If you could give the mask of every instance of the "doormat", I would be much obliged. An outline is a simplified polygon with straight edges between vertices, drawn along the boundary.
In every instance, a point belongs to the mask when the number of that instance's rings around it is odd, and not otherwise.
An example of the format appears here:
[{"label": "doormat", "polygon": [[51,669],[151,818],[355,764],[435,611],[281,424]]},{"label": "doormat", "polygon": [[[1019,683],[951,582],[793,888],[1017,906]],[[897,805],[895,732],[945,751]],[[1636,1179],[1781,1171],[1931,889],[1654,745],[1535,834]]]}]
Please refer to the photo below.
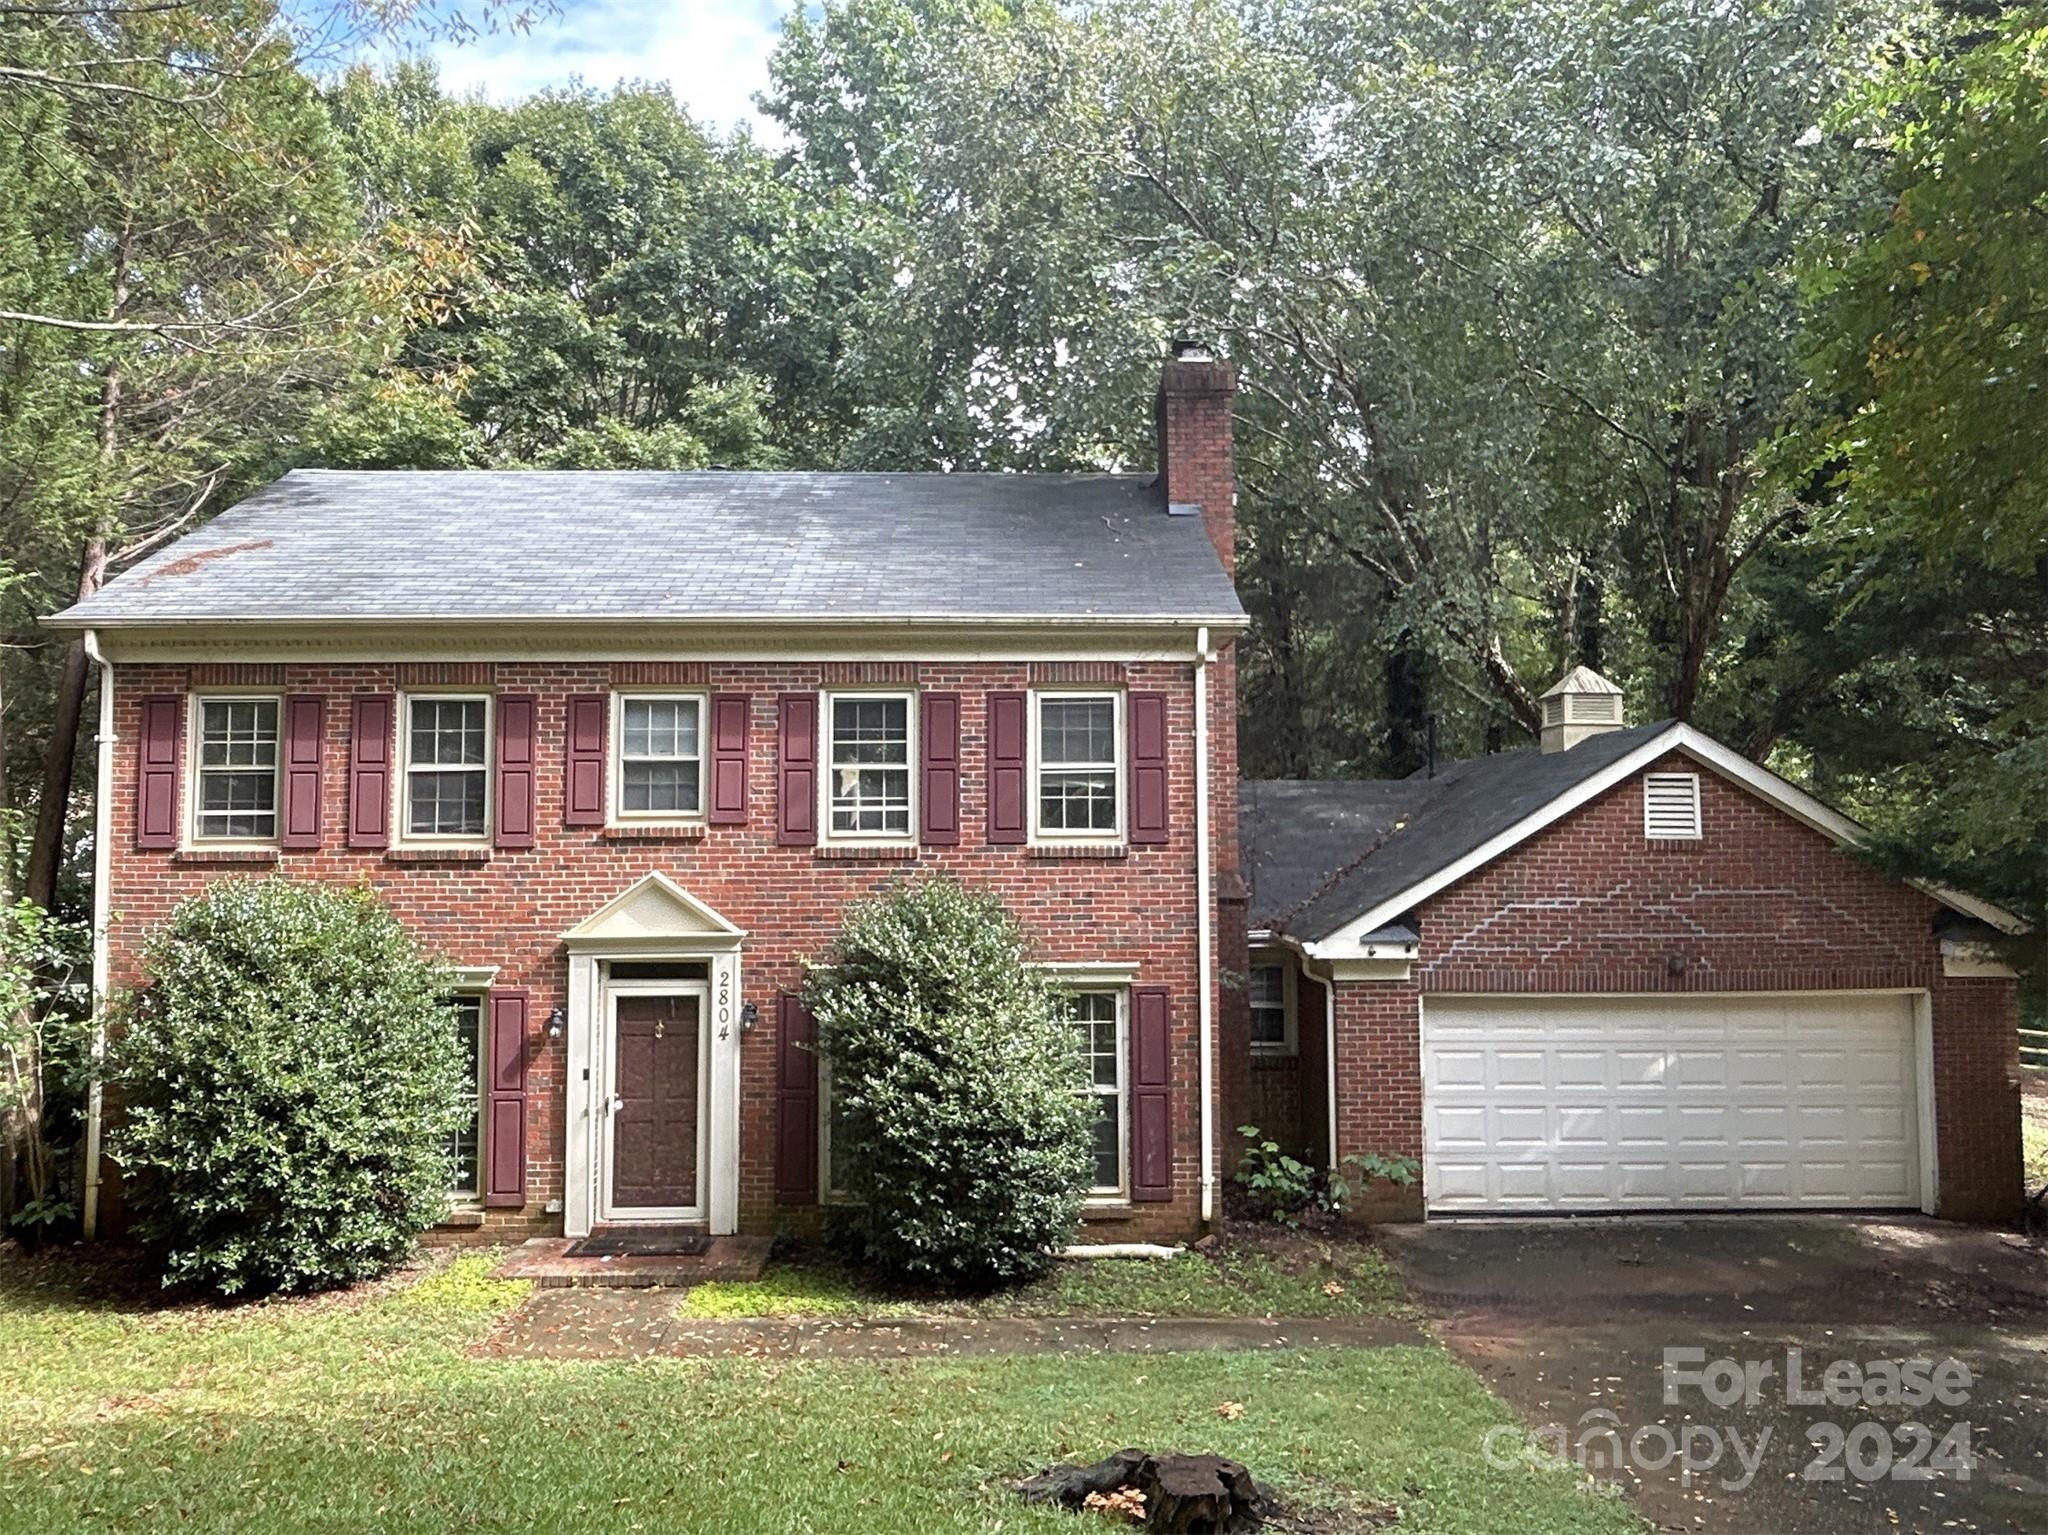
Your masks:
[{"label": "doormat", "polygon": [[637,1234],[599,1235],[577,1240],[567,1251],[566,1257],[700,1257],[710,1248],[711,1238],[702,1231],[674,1231]]}]

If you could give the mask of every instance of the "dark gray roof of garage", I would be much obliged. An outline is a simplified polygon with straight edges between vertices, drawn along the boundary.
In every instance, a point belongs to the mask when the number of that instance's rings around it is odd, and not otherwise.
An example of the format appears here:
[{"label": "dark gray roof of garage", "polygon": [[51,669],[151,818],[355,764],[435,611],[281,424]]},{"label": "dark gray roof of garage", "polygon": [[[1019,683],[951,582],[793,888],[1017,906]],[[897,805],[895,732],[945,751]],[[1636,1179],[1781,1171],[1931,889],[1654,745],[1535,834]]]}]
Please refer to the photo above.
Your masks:
[{"label": "dark gray roof of garage", "polygon": [[585,620],[853,621],[935,619],[1243,622],[1243,611],[1199,515],[1169,515],[1154,477],[1118,475],[569,471],[296,471],[285,475],[56,617],[59,627],[194,622]]},{"label": "dark gray roof of garage", "polygon": [[1373,908],[1415,887],[1669,729],[1670,720],[1593,736],[1567,751],[1549,754],[1532,747],[1451,764],[1433,777],[1381,780],[1249,781],[1241,787],[1241,844],[1249,880],[1251,927],[1278,930],[1309,942],[1327,937]]}]

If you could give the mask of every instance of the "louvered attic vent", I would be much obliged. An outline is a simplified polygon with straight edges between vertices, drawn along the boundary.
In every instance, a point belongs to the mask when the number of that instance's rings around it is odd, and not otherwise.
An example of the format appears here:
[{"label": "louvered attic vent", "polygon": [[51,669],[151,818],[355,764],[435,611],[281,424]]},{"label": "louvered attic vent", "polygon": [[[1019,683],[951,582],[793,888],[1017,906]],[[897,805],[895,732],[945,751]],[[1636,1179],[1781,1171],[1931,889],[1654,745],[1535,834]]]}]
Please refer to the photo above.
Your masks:
[{"label": "louvered attic vent", "polygon": [[1699,775],[1680,773],[1652,773],[1644,776],[1644,817],[1646,838],[1653,840],[1699,840],[1702,836]]}]

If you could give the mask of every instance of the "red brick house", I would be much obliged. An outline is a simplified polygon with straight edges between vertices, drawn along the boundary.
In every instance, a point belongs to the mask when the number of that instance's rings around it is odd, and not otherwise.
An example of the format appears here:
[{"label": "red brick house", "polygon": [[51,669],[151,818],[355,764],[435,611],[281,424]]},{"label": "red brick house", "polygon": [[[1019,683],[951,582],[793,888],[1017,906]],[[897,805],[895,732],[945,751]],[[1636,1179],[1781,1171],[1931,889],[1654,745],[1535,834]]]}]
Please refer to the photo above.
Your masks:
[{"label": "red brick house", "polygon": [[[1941,917],[2011,925],[1981,902],[1892,883],[1833,850],[1855,831],[1793,788],[1680,726],[1620,730],[1619,700],[1567,688],[1550,745],[1395,784],[1247,784],[1249,885],[1241,874],[1233,642],[1247,622],[1233,590],[1232,368],[1185,350],[1161,377],[1158,476],[294,472],[52,620],[84,634],[102,677],[96,948],[101,988],[132,984],[141,940],[179,900],[226,876],[368,881],[461,975],[450,1013],[477,1060],[477,1125],[458,1142],[450,1225],[514,1235],[657,1223],[768,1233],[831,1199],[830,1104],[795,993],[849,901],[910,873],[939,871],[999,890],[1066,985],[1099,1119],[1091,1236],[1185,1237],[1218,1213],[1237,1125],[1253,1116],[1330,1158],[1369,1148],[1421,1156],[1428,1211],[1882,1204],[1988,1218],[2009,1210],[2019,1183],[2013,980]],[[87,1215],[117,1219],[118,1187],[93,1176]],[[1692,1091],[1715,1068],[1722,1097]]]}]

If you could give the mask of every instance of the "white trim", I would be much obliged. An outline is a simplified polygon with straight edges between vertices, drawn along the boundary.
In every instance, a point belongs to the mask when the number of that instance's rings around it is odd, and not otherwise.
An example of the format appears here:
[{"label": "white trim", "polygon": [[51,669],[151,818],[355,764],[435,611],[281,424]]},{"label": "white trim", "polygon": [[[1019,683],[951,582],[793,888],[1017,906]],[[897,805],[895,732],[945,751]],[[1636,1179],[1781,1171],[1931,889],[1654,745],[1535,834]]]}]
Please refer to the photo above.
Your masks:
[{"label": "white trim", "polygon": [[474,1134],[476,1146],[473,1173],[477,1187],[448,1191],[449,1207],[458,1211],[483,1208],[485,1171],[488,1167],[489,1098],[489,986],[457,983],[449,988],[449,999],[471,998],[476,1001],[476,1070],[473,1084],[475,1117]]},{"label": "white trim", "polygon": [[493,965],[478,966],[449,966],[451,977],[450,990],[458,992],[487,991],[494,986],[500,967]]},{"label": "white trim", "polygon": [[115,734],[114,664],[101,652],[96,631],[87,628],[81,637],[84,654],[100,670],[93,850],[92,973],[93,1022],[91,1036],[84,1181],[81,1221],[82,1236],[89,1241],[97,1236],[104,1122],[104,1090],[101,1066],[107,1049],[107,1015],[110,998],[110,953],[112,828]]},{"label": "white trim", "polygon": [[[595,1096],[599,1119],[597,1152],[598,1182],[597,1216],[606,1224],[704,1222],[709,1204],[713,1034],[710,981],[604,980],[603,1020]],[[618,1003],[627,997],[689,997],[697,1001],[698,1025],[696,1189],[693,1203],[678,1206],[616,1206],[614,1199],[616,1113],[610,1105],[616,1102]]]},{"label": "white trim", "polygon": [[1931,992],[1923,989],[1914,993],[1914,1048],[1919,1140],[1921,1208],[1924,1214],[1934,1215],[1939,1201],[1939,1151],[1933,1035],[1933,1016]]},{"label": "white trim", "polygon": [[[702,960],[709,949],[736,945],[747,933],[657,869],[640,878],[560,936],[572,952],[595,950],[609,957],[648,957]],[[648,930],[627,934],[609,932],[610,918],[633,903],[636,897],[649,888],[661,892],[679,910],[684,920],[667,931]]]},{"label": "white trim", "polygon": [[1273,1060],[1292,1058],[1299,1056],[1297,961],[1295,956],[1271,949],[1251,952],[1247,968],[1246,989],[1248,1018],[1255,1006],[1252,995],[1253,974],[1262,969],[1278,970],[1281,978],[1281,999],[1279,1005],[1283,1013],[1283,1033],[1280,1041],[1262,1041],[1253,1036],[1249,1043],[1251,1056]]},{"label": "white trim", "polygon": [[[1126,736],[1126,702],[1124,689],[1098,686],[1051,686],[1030,689],[1027,698],[1027,792],[1029,796],[1029,843],[1036,846],[1121,846],[1125,845],[1128,808],[1129,745]],[[1109,765],[1115,812],[1112,830],[1046,828],[1042,823],[1042,796],[1041,775],[1046,766],[1041,759],[1042,705],[1047,701],[1108,701],[1112,708],[1112,760]],[[1063,764],[1056,771],[1098,771],[1101,764]]]},{"label": "white trim", "polygon": [[1141,967],[1136,963],[1077,961],[1033,962],[1032,967],[1047,973],[1057,984],[1078,989],[1092,983],[1104,986],[1135,984],[1141,973]]},{"label": "white trim", "polygon": [[[1129,1066],[1130,1044],[1130,984],[1123,982],[1094,982],[1075,980],[1061,987],[1069,994],[1110,995],[1114,1006],[1114,1050],[1117,1077],[1114,1092],[1117,1120],[1116,1140],[1118,1177],[1115,1187],[1091,1184],[1085,1191],[1084,1203],[1091,1207],[1120,1206],[1129,1202],[1131,1156],[1129,1143],[1131,1131]],[[1091,1099],[1111,1096],[1094,1083],[1091,1073],[1087,1094]]]},{"label": "white trim", "polygon": [[[818,805],[815,812],[820,845],[853,846],[915,846],[920,838],[921,698],[917,689],[856,687],[821,690],[819,699],[820,727],[818,733]],[[831,825],[834,797],[834,706],[839,702],[873,701],[902,702],[906,712],[906,761],[903,765],[908,793],[906,830],[900,833],[834,832]]]},{"label": "white trim", "polygon": [[[710,771],[709,732],[711,727],[708,690],[620,687],[611,689],[607,748],[608,752],[605,789],[606,826],[639,830],[670,825],[694,826],[706,820],[705,802]],[[696,809],[685,811],[626,811],[621,806],[626,759],[623,746],[625,707],[630,702],[688,702],[696,705],[698,750],[695,760],[699,768]],[[687,761],[691,758],[639,758],[643,761]]]},{"label": "white trim", "polygon": [[[393,846],[403,848],[488,847],[493,844],[496,777],[495,694],[488,690],[402,691],[398,694],[396,767],[393,789]],[[478,834],[441,834],[413,833],[410,829],[410,783],[413,770],[411,706],[424,702],[480,702],[484,705],[483,744],[483,828]],[[474,771],[473,767],[454,765],[446,767],[423,767],[421,771],[447,772]]]},{"label": "white trim", "polygon": [[1333,1171],[1340,1167],[1338,1066],[1337,1041],[1336,990],[1334,977],[1316,977],[1325,991],[1325,1015],[1326,1049],[1325,1056],[1329,1165]]},{"label": "white trim", "polygon": [[[284,825],[285,710],[283,689],[189,688],[185,701],[186,720],[180,845],[183,850],[235,849],[279,849]],[[268,835],[239,836],[222,834],[205,835],[200,831],[204,706],[210,703],[239,703],[270,703],[276,707],[272,775],[272,832]],[[217,771],[261,771],[229,768]]]},{"label": "white trim", "polygon": [[1216,1206],[1217,1152],[1216,1146],[1214,972],[1212,955],[1213,901],[1210,795],[1209,665],[1217,658],[1210,648],[1210,630],[1203,626],[1195,635],[1194,697],[1197,907],[1198,1044],[1200,1151],[1201,1161],[1200,1218],[1205,1227],[1213,1220]]},{"label": "white trim", "polygon": [[[1562,794],[1469,853],[1371,907],[1327,937],[1306,946],[1308,954],[1321,960],[1356,956],[1364,938],[1673,751],[1683,752],[1805,825],[1843,846],[1861,845],[1865,829],[1767,769],[1759,767],[1686,724],[1677,723]],[[2012,914],[1969,895],[1921,880],[1907,881],[1938,902],[2011,933],[2027,930],[2024,922]]]}]

